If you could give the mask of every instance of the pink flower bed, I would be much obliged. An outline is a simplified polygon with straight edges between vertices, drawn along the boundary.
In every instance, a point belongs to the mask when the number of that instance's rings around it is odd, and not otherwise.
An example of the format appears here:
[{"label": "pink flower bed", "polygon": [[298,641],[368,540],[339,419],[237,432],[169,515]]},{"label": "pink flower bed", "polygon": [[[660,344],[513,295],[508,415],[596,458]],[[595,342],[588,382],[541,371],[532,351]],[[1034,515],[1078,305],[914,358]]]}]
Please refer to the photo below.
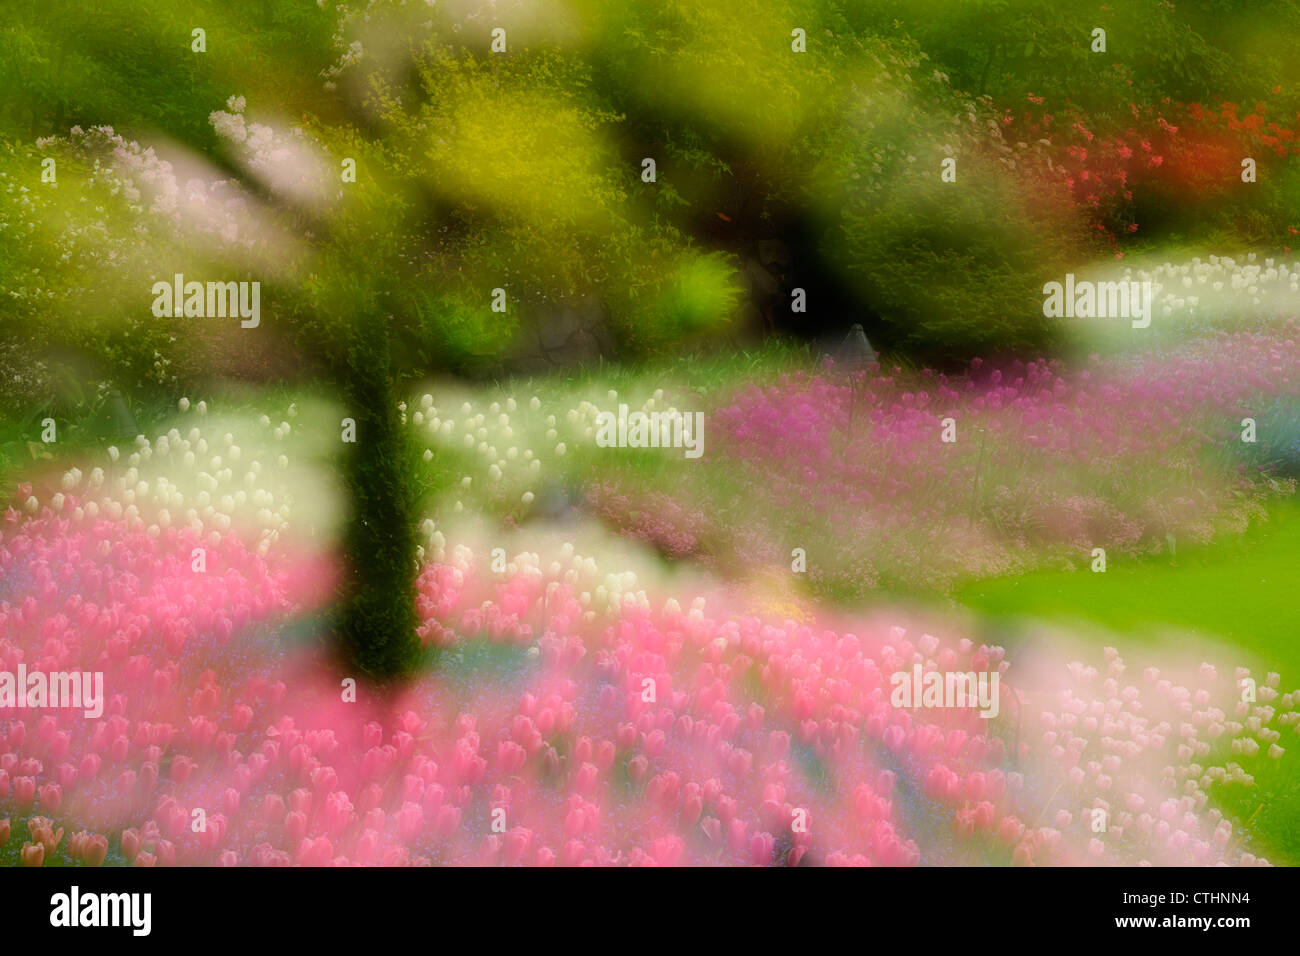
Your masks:
[{"label": "pink flower bed", "polygon": [[[1161,552],[1171,534],[1179,542],[1206,542],[1217,534],[1242,532],[1270,495],[1294,493],[1294,481],[1276,482],[1234,465],[1243,418],[1275,397],[1300,393],[1300,336],[1294,323],[1281,331],[1223,334],[1191,343],[1174,353],[1090,362],[1072,372],[1055,360],[985,370],[977,360],[969,376],[875,370],[855,388],[835,374],[789,374],[772,386],[746,385],[709,414],[705,459],[681,466],[671,493],[638,486],[634,470],[590,484],[590,509],[624,533],[660,543],[708,542],[692,552],[727,569],[765,565],[789,568],[793,547],[807,550],[809,581],[837,593],[877,587],[944,589],[963,579],[1015,572],[1046,563],[1085,566],[1094,547],[1116,557]],[[942,420],[954,419],[956,442],[941,441]]]},{"label": "pink flower bed", "polygon": [[[0,860],[29,865],[631,864],[1210,863],[1256,863],[1208,800],[1214,785],[1249,777],[1236,760],[1281,759],[1272,728],[1296,716],[1271,675],[1255,704],[1239,704],[1233,683],[1207,665],[1180,678],[1152,672],[1130,679],[1118,654],[1108,650],[1100,670],[1047,657],[1018,675],[1001,650],[860,620],[817,624],[759,619],[725,596],[659,604],[610,575],[597,601],[592,565],[519,555],[500,576],[463,544],[423,571],[418,581],[422,639],[440,656],[433,671],[385,697],[361,683],[356,702],[344,702],[342,679],[314,646],[284,647],[274,637],[286,616],[320,604],[329,567],[281,550],[264,559],[228,535],[212,542],[207,573],[191,570],[192,531],[147,532],[141,520],[67,519],[46,509],[26,520],[11,512],[0,551],[0,661],[5,669],[103,670],[108,704],[99,721],[72,710],[0,711]],[[969,709],[903,709],[890,704],[889,675],[919,663],[927,670],[997,671],[1003,677],[999,716],[985,721]],[[1097,834],[1089,822],[1098,808],[1108,813],[1109,829]]]}]

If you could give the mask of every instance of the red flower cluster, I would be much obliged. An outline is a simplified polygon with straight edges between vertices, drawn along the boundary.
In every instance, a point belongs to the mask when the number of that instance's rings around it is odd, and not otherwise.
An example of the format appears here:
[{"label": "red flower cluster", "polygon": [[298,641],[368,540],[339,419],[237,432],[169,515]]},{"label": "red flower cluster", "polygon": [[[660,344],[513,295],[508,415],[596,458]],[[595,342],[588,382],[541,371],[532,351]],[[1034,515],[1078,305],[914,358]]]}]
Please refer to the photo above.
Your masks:
[{"label": "red flower cluster", "polygon": [[1120,127],[1089,116],[1072,104],[1057,112],[1049,111],[1044,97],[1028,94],[1028,106],[1018,112],[1006,108],[1001,124],[1026,142],[1036,142],[1047,149],[1049,176],[1065,186],[1073,202],[1088,218],[1089,225],[1118,251],[1117,235],[1136,233],[1135,195],[1147,190],[1152,197],[1166,196],[1180,204],[1216,202],[1241,184],[1242,160],[1300,154],[1300,116],[1269,119],[1269,105],[1259,100],[1250,112],[1241,116],[1239,103],[1223,102],[1216,110],[1197,103],[1176,103],[1166,99],[1155,105],[1128,104],[1132,121]]}]

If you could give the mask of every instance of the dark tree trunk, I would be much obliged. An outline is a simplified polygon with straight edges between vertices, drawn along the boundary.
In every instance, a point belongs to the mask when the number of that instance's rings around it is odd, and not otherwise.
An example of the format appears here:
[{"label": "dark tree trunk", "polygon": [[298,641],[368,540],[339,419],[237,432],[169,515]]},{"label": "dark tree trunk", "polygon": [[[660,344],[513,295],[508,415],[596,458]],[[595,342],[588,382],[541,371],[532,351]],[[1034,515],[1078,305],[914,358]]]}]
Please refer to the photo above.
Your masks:
[{"label": "dark tree trunk", "polygon": [[414,603],[416,502],[412,491],[406,442],[394,396],[388,324],[372,304],[350,322],[351,339],[341,384],[345,403],[344,416],[356,420],[356,442],[344,445],[343,477],[350,511],[344,536],[345,578],[339,617],[341,643],[347,661],[368,677],[381,680],[407,674],[416,663],[419,650]]}]

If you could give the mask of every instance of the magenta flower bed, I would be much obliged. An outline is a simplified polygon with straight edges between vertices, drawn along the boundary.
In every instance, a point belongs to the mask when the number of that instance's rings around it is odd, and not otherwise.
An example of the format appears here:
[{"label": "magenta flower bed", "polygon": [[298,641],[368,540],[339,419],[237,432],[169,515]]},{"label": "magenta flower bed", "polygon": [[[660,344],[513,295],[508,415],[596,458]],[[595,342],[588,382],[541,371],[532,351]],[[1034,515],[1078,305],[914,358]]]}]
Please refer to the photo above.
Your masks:
[{"label": "magenta flower bed", "polygon": [[[788,374],[774,385],[742,387],[709,414],[705,460],[682,467],[670,492],[639,486],[635,471],[603,476],[587,488],[591,510],[622,532],[654,542],[671,555],[684,551],[733,571],[757,564],[790,568],[792,548],[807,550],[809,580],[835,594],[866,592],[878,586],[945,590],[961,579],[1016,572],[1038,565],[1086,566],[1095,547],[1114,557],[1160,552],[1175,542],[1206,542],[1217,534],[1241,532],[1270,496],[1295,493],[1294,481],[1278,481],[1239,466],[1241,421],[1278,396],[1300,394],[1300,338],[1294,323],[1279,330],[1219,335],[1191,343],[1175,353],[1092,361],[1073,371],[1057,361],[975,369],[966,376],[876,370],[855,387],[835,374]],[[941,441],[944,419],[954,421],[956,442]]]}]

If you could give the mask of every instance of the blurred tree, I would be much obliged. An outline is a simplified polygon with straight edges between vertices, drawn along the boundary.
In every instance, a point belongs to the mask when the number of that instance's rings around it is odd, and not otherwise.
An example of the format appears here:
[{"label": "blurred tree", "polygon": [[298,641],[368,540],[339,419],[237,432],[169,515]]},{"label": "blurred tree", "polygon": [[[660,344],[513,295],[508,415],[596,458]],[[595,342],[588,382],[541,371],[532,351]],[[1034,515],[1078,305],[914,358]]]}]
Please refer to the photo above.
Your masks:
[{"label": "blurred tree", "polygon": [[[12,206],[17,230],[0,234],[0,253],[10,257],[11,308],[0,324],[34,346],[64,345],[93,354],[114,378],[171,391],[199,380],[214,348],[231,353],[228,366],[256,364],[259,354],[293,346],[302,362],[333,379],[357,438],[343,448],[343,477],[350,505],[343,541],[347,563],[337,617],[339,643],[354,666],[377,679],[403,674],[417,659],[413,590],[417,496],[397,401],[408,381],[437,369],[484,374],[527,355],[559,309],[595,298],[602,304],[583,320],[626,356],[687,347],[726,326],[737,308],[736,268],[724,257],[695,251],[680,233],[657,215],[639,167],[619,158],[608,129],[621,120],[590,95],[590,70],[580,59],[512,38],[509,54],[491,54],[486,24],[469,44],[455,38],[476,25],[474,15],[418,10],[434,20],[415,24],[402,4],[371,5],[369,20],[341,5],[333,23],[325,12],[303,36],[321,40],[321,22],[339,28],[305,71],[300,47],[282,62],[276,51],[298,24],[273,18],[269,33],[247,30],[260,4],[200,7],[185,23],[142,0],[112,4],[98,47],[70,25],[74,10],[58,6],[27,33],[41,41],[26,52],[26,66],[44,68],[46,59],[85,56],[86,88],[44,89],[39,72],[22,88],[34,115],[19,107],[5,114],[8,127],[72,125],[73,135],[6,150],[4,168],[25,184]],[[152,282],[178,272],[191,278],[258,279],[263,283],[263,317],[258,329],[195,330],[193,321],[149,314]],[[216,95],[231,63],[276,62],[275,88],[263,87],[260,123],[245,96]],[[112,51],[155,51],[164,66],[122,104],[112,94],[135,69]],[[171,141],[156,153],[95,122],[113,114],[144,133],[160,125]],[[41,161],[57,159],[59,182],[37,192]],[[189,29],[206,24],[208,52],[189,52]],[[292,126],[281,117],[295,101],[304,108]],[[648,321],[651,309],[663,310],[663,323]]]},{"label": "blurred tree", "polygon": [[[13,0],[0,31],[0,133],[17,144],[0,151],[2,340],[92,355],[115,385],[172,392],[209,374],[268,373],[268,357],[290,353],[303,374],[328,375],[358,432],[343,457],[351,510],[344,541],[349,567],[337,626],[350,660],[372,676],[402,674],[417,654],[412,599],[417,508],[397,401],[411,380],[436,370],[484,376],[595,357],[667,356],[732,335],[746,300],[762,296],[809,329],[865,324],[873,342],[927,359],[966,359],[975,351],[1041,349],[1054,332],[1041,316],[1041,275],[1077,255],[1081,225],[1060,195],[1026,187],[1025,169],[1044,158],[1009,146],[983,93],[1016,92],[1026,77],[1120,103],[1128,79],[1098,63],[1074,35],[1091,16],[1028,0],[983,0],[971,6],[856,4],[824,0],[573,0],[569,4],[327,0],[321,3],[202,0],[181,8],[167,0]],[[1161,48],[1142,51],[1141,89],[1151,95],[1228,83],[1237,53],[1213,46],[1214,5],[1205,3],[1190,24],[1150,5],[1115,4],[1113,44],[1132,44],[1132,30],[1154,31]],[[150,316],[151,282],[175,274],[263,281],[263,324],[253,331]],[[59,159],[58,188],[38,182],[42,159]],[[789,248],[757,262],[755,247],[772,239]],[[805,288],[810,313],[790,311],[794,286]],[[957,185],[939,178],[945,158],[956,158]],[[206,52],[191,51],[193,29],[206,30]],[[130,137],[157,142],[156,154]]]}]

